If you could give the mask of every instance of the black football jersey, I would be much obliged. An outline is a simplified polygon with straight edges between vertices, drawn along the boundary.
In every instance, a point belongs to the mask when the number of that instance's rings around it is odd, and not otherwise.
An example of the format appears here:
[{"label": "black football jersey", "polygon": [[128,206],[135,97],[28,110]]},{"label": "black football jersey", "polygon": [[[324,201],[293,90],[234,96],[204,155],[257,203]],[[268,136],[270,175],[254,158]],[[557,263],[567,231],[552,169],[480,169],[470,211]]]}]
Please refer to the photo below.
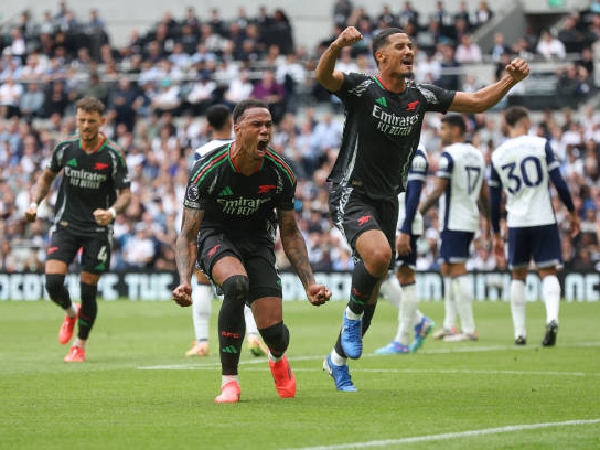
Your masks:
[{"label": "black football jersey", "polygon": [[340,90],[334,93],[341,99],[345,107],[345,126],[339,155],[329,176],[329,180],[344,185],[361,186],[369,197],[376,199],[391,198],[405,190],[407,177],[411,162],[419,143],[422,122],[427,111],[446,113],[456,93],[433,85],[407,82],[405,91],[399,94],[393,93],[387,90],[379,77],[355,73],[344,75],[344,82]]},{"label": "black football jersey", "polygon": [[123,155],[114,142],[106,139],[97,150],[91,153],[86,153],[81,147],[81,141],[77,138],[72,140],[66,140],[57,144],[53,151],[49,167],[55,173],[62,171],[62,179],[55,207],[55,223],[83,234],[105,232],[107,227],[101,227],[96,224],[93,213],[98,208],[107,209],[115,202],[118,190],[130,188],[127,166]]},{"label": "black football jersey", "polygon": [[203,227],[216,227],[233,237],[264,236],[270,241],[274,241],[277,223],[276,208],[282,210],[292,210],[296,186],[296,177],[288,163],[272,149],[267,149],[265,157],[259,169],[254,173],[248,176],[238,172],[231,157],[232,142],[207,153],[202,159],[197,161],[192,169],[185,196],[184,205],[189,208],[204,210]]}]

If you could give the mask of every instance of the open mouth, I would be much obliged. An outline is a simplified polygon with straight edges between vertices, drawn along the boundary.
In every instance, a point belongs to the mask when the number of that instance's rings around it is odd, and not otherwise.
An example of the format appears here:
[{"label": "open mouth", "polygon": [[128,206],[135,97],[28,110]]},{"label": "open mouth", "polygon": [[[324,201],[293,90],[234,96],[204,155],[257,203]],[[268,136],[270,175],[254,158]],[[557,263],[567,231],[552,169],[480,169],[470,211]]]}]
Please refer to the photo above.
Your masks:
[{"label": "open mouth", "polygon": [[266,150],[268,146],[268,140],[261,140],[258,142],[257,149],[262,152],[266,151]]}]

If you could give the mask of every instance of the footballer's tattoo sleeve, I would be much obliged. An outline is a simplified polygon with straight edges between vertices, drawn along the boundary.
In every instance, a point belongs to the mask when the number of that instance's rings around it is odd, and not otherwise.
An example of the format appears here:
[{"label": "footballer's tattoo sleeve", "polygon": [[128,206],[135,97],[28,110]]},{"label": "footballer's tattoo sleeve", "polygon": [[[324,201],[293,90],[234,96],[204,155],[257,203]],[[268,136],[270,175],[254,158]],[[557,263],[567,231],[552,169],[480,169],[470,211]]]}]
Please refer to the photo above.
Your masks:
[{"label": "footballer's tattoo sleeve", "polygon": [[314,276],[309,262],[306,244],[295,219],[293,211],[284,211],[278,210],[278,214],[281,240],[284,251],[292,266],[295,270],[304,288],[307,289],[310,285],[314,284]]},{"label": "footballer's tattoo sleeve", "polygon": [[190,284],[196,257],[196,241],[200,228],[204,214],[204,210],[197,210],[184,207],[182,221],[181,231],[176,240],[175,248],[176,252],[175,258],[181,284]]}]

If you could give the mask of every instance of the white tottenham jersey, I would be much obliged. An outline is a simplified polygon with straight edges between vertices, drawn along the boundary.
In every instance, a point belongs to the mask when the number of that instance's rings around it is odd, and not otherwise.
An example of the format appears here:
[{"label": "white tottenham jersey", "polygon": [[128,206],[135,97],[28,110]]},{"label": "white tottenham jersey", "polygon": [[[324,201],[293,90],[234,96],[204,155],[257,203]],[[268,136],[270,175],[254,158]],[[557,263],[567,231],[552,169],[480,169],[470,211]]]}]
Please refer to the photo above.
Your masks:
[{"label": "white tottenham jersey", "polygon": [[224,145],[233,141],[232,139],[216,139],[209,141],[200,147],[196,149],[194,154],[195,160],[197,160],[204,156],[208,152]]},{"label": "white tottenham jersey", "polygon": [[[428,159],[426,149],[420,145],[416,151],[408,173],[407,182],[415,180],[423,183],[426,181],[426,177],[428,170]],[[398,195],[399,205],[399,212],[397,228],[399,230],[402,226],[404,222],[406,213],[406,192],[402,192]],[[417,208],[411,230],[411,234],[419,236],[423,234],[424,228],[423,219]]]},{"label": "white tottenham jersey", "polygon": [[476,232],[479,228],[479,214],[478,201],[485,173],[485,162],[481,151],[467,143],[455,143],[445,148],[442,153],[436,175],[441,178],[449,179],[448,187],[440,200],[440,230],[446,230],[470,232]]},{"label": "white tottenham jersey", "polygon": [[550,146],[544,138],[532,136],[521,136],[504,141],[492,154],[492,170],[490,182],[490,186],[497,187],[502,186],[506,196],[507,223],[508,227],[523,227],[555,224],[556,220],[549,192],[549,172],[559,167],[559,163],[556,159]]}]

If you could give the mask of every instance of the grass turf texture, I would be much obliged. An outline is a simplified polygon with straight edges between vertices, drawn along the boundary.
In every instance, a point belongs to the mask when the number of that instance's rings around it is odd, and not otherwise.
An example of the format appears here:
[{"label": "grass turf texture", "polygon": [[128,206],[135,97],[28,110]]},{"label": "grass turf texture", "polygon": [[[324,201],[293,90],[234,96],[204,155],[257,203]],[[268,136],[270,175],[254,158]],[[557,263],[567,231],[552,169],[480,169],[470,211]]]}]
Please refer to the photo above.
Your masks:
[{"label": "grass turf texture", "polygon": [[[428,340],[417,355],[374,356],[374,350],[387,343],[396,331],[396,311],[382,299],[365,342],[363,359],[349,362],[357,393],[337,393],[330,377],[321,370],[322,357],[330,351],[340,326],[345,302],[337,301],[315,309],[305,301],[284,303],[284,317],[291,330],[290,361],[299,385],[295,399],[278,399],[265,357],[252,357],[245,346],[240,365],[241,401],[236,405],[214,405],[214,397],[221,391],[216,331],[211,334],[211,357],[184,358],[193,334],[190,309],[182,309],[169,302],[100,302],[98,319],[87,348],[86,364],[65,364],[62,360],[69,347],[58,344],[56,337],[63,313],[50,302],[0,302],[0,449],[204,449],[357,448],[368,445],[376,448],[429,449],[592,449],[600,446],[600,338],[597,331],[600,303],[561,303],[561,319],[556,348],[541,348],[545,317],[542,302],[528,304],[528,346],[514,347],[509,303],[475,302],[474,309],[480,342],[446,343]],[[443,321],[443,303],[421,303],[421,309],[439,324]],[[538,424],[587,420],[592,422],[546,426]],[[219,303],[214,301],[212,327],[215,331]]]}]

